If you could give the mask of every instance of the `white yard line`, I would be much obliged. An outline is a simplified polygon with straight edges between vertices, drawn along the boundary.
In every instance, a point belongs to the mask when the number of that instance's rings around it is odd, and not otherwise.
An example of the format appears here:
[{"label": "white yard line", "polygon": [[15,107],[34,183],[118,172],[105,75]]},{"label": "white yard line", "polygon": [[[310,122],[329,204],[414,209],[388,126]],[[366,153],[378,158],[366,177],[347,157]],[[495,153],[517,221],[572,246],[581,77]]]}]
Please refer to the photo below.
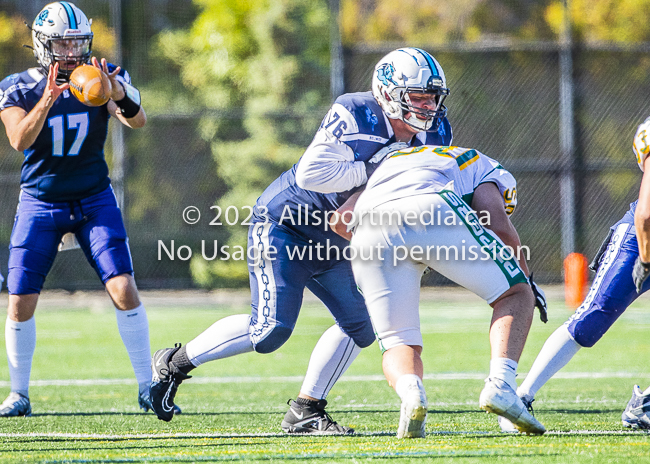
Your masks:
[{"label": "white yard line", "polygon": [[[0,438],[58,438],[81,439],[113,440],[126,439],[155,439],[178,438],[194,438],[198,439],[211,438],[217,439],[222,438],[251,438],[288,437],[285,433],[177,433],[121,434],[74,433],[48,432],[50,433],[29,432],[31,433],[0,433]],[[648,435],[647,431],[623,430],[581,430],[559,431],[547,431],[544,436],[591,435]],[[496,431],[441,431],[429,430],[426,435],[472,435],[501,434]],[[354,434],[358,436],[393,436],[391,432],[362,432]]]},{"label": "white yard line", "polygon": [[[231,377],[195,377],[189,382],[193,384],[222,384],[227,383],[240,384],[266,382],[276,383],[303,382],[303,376],[277,376],[269,377],[253,376]],[[30,386],[90,386],[113,385],[131,385],[137,383],[133,377],[125,379],[66,379],[34,380],[30,381]],[[598,379],[621,378],[650,378],[650,373],[626,372],[560,372],[555,375],[554,379]],[[487,373],[441,373],[439,374],[425,374],[424,379],[437,381],[460,380],[484,380]],[[364,382],[385,381],[384,375],[348,375],[342,377],[338,382]],[[0,388],[6,388],[11,386],[9,381],[0,381]]]}]

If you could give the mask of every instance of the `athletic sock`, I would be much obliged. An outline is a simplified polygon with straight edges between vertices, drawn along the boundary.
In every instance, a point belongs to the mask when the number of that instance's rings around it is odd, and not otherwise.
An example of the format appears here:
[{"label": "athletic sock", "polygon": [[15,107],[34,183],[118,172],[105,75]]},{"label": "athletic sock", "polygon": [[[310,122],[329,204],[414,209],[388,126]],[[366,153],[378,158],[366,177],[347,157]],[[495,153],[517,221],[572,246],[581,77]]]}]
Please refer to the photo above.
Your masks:
[{"label": "athletic sock", "polygon": [[562,325],[551,334],[543,346],[524,381],[517,391],[520,397],[524,396],[529,400],[533,399],[538,390],[556,373],[568,363],[581,347],[571,336],[566,325]]},{"label": "athletic sock", "polygon": [[318,403],[318,401],[316,400],[312,400],[304,398],[299,397],[293,402],[296,404],[305,408],[315,408]]},{"label": "athletic sock", "polygon": [[142,304],[134,309],[124,311],[116,309],[116,314],[118,329],[124,345],[128,353],[138,384],[141,386],[151,381],[151,357],[148,320],[144,306]]},{"label": "athletic sock", "polygon": [[423,383],[419,376],[415,374],[406,374],[399,377],[395,385],[395,390],[402,401],[409,390],[415,387],[421,391],[424,391]]},{"label": "athletic sock", "polygon": [[506,358],[495,358],[490,360],[490,369],[489,378],[495,378],[500,379],[507,383],[515,392],[517,388],[516,379],[516,374],[518,363],[512,359]]},{"label": "athletic sock", "polygon": [[643,392],[643,396],[646,396],[650,394],[650,387],[649,387]]},{"label": "athletic sock", "polygon": [[250,315],[243,314],[239,315],[228,316],[216,322],[193,340],[187,343],[185,347],[187,356],[192,364],[196,367],[206,362],[225,358],[236,355],[253,351],[253,345],[249,335],[250,319]]},{"label": "athletic sock", "polygon": [[322,399],[326,398],[330,390],[357,357],[361,350],[348,335],[347,336],[337,324],[327,330],[320,338],[311,355],[307,371],[299,393],[315,398]]},{"label": "athletic sock", "polygon": [[170,360],[177,369],[186,375],[192,370],[196,367],[191,362],[187,354],[187,348],[184,344],[179,350],[175,352],[173,356]]},{"label": "athletic sock", "polygon": [[29,320],[22,322],[16,322],[7,317],[5,328],[5,335],[8,364],[11,381],[11,391],[29,398],[29,383],[32,361],[36,343],[36,330],[35,319],[33,316]]}]

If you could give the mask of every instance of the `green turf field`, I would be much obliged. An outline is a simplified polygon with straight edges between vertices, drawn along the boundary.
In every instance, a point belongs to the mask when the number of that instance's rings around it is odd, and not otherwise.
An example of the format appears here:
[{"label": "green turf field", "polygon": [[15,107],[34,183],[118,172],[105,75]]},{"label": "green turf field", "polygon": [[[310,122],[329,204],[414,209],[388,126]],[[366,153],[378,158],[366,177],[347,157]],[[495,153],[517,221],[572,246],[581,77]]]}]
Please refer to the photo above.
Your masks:
[{"label": "green turf field", "polygon": [[[650,436],[623,428],[619,419],[636,382],[644,388],[650,384],[650,303],[646,298],[634,304],[595,348],[581,351],[571,363],[537,395],[536,415],[550,432],[542,438],[499,434],[495,416],[479,411],[478,398],[489,363],[488,339],[489,307],[472,296],[455,292],[451,296],[423,302],[421,314],[425,341],[425,384],[430,402],[426,439],[396,440],[399,400],[383,379],[377,344],[365,350],[330,394],[328,410],[338,422],[355,427],[359,435],[348,437],[299,437],[282,435],[278,425],[287,409],[286,401],[297,394],[312,349],[321,333],[332,323],[327,311],[317,303],[306,303],[292,339],[276,353],[266,355],[249,354],[201,366],[179,390],[176,401],[185,411],[168,424],[160,421],[152,414],[142,414],[137,407],[137,387],[110,307],[77,299],[74,305],[65,305],[65,298],[43,305],[37,313],[37,343],[30,394],[34,416],[0,420],[0,462],[95,463],[260,461],[353,462],[491,462],[650,462]],[[229,314],[247,312],[245,303],[234,305],[196,303],[191,296],[174,300],[147,299],[153,350],[189,340],[214,321]],[[546,337],[570,315],[559,300],[551,301],[550,323],[544,325],[536,318],[519,370],[526,373]],[[3,397],[10,391],[5,356],[0,365],[0,393]]]}]

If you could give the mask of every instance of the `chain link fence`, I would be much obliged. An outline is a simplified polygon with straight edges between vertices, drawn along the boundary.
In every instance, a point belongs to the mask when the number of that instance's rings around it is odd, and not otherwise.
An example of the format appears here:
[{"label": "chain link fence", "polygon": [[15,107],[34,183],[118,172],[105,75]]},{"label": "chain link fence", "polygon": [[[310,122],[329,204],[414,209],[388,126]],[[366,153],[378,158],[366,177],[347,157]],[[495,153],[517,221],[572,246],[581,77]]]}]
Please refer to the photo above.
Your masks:
[{"label": "chain link fence", "polygon": [[[577,198],[575,223],[577,232],[576,250],[592,258],[611,225],[620,219],[637,196],[641,176],[630,148],[635,128],[650,112],[649,76],[650,48],[642,45],[632,49],[613,49],[579,46],[574,49],[575,121],[577,154],[575,165],[568,167],[561,156],[559,118],[559,50],[554,43],[541,43],[525,47],[495,47],[481,50],[464,46],[422,47],[433,53],[445,70],[451,93],[446,102],[454,132],[454,145],[475,148],[498,160],[517,177],[519,205],[512,218],[524,245],[530,247],[531,268],[541,283],[556,283],[562,280],[560,176],[566,169],[574,169]],[[238,113],[224,115],[188,114],[152,114],[145,129],[126,132],[125,199],[124,212],[138,283],[141,288],[185,288],[194,286],[188,261],[160,259],[158,241],[200,249],[201,240],[223,240],[225,232],[209,225],[206,219],[195,225],[184,224],[181,214],[187,206],[196,206],[205,216],[224,191],[209,144],[200,136],[201,122],[211,118],[242,118]],[[129,14],[158,15],[147,30],[126,26],[123,35],[124,61],[137,86],[145,86],[151,77],[139,58],[149,53],[149,42],[159,30],[178,26],[189,20],[188,1],[171,10],[173,2],[159,0],[130,7]],[[22,156],[11,149],[5,136],[0,136],[0,269],[6,274],[7,249],[19,192],[19,175]],[[45,287],[71,290],[102,288],[80,250],[59,253]],[[369,90],[373,65],[394,46],[354,47],[345,50],[345,92]],[[90,15],[109,24],[109,1],[87,1],[75,2]],[[0,1],[0,7],[32,18],[40,8],[18,2]],[[16,51],[9,66],[16,72],[35,65],[29,51]],[[317,128],[318,116],[308,134],[296,134],[296,142],[306,145]],[[431,273],[425,278],[428,285],[446,284],[443,277]],[[105,153],[111,166],[111,136]]]}]

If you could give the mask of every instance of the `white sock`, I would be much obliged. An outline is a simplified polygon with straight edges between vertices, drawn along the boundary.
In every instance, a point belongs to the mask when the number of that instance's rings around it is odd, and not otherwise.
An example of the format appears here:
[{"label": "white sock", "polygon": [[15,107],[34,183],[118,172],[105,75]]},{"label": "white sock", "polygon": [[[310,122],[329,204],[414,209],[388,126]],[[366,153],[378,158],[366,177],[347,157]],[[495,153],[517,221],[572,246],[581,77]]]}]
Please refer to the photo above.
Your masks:
[{"label": "white sock", "polygon": [[649,387],[643,392],[643,396],[648,396],[646,395],[650,394],[650,387]]},{"label": "white sock", "polygon": [[228,316],[216,322],[201,334],[186,344],[186,353],[191,363],[197,367],[206,362],[225,358],[236,355],[253,351],[253,346],[250,336],[249,328],[250,326],[250,315],[243,314],[239,315]]},{"label": "white sock", "polygon": [[11,391],[19,393],[27,397],[29,396],[29,383],[33,356],[36,344],[36,331],[35,318],[33,317],[28,320],[23,322],[17,322],[7,318],[5,328],[5,335],[8,364],[11,381]]},{"label": "white sock", "polygon": [[519,396],[526,396],[529,400],[533,399],[538,390],[556,373],[568,363],[581,347],[571,336],[566,325],[562,325],[551,334],[543,346],[524,381],[517,391]]},{"label": "white sock", "polygon": [[334,325],[321,336],[311,355],[307,371],[300,392],[313,398],[322,399],[326,398],[330,390],[351,364],[361,351],[351,338],[343,332],[338,325]]},{"label": "white sock", "polygon": [[409,390],[414,387],[419,389],[420,391],[424,392],[424,389],[422,381],[418,375],[414,374],[406,374],[399,377],[395,385],[395,390],[401,400],[404,400],[404,397]]},{"label": "white sock", "polygon": [[134,309],[125,311],[115,310],[116,314],[118,329],[123,342],[127,350],[141,392],[151,381],[151,355],[148,320],[144,306],[142,304]]},{"label": "white sock", "polygon": [[506,358],[495,358],[490,360],[490,369],[489,378],[497,378],[506,382],[515,392],[517,388],[516,378],[516,374],[518,363],[512,359]]}]

